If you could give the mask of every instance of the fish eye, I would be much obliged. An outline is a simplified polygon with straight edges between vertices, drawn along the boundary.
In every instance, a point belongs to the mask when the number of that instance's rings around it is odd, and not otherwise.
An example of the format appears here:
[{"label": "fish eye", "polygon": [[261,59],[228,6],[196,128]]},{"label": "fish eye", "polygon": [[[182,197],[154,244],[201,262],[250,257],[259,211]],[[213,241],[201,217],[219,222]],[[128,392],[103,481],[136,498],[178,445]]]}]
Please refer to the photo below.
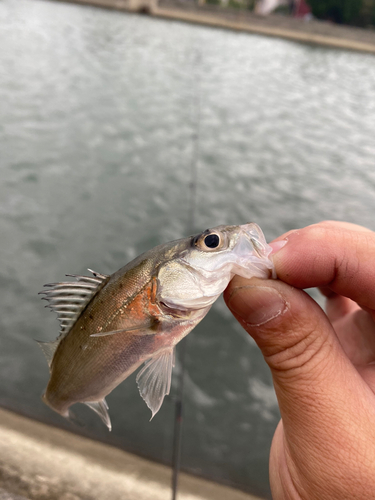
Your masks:
[{"label": "fish eye", "polygon": [[204,242],[207,247],[213,249],[218,247],[220,243],[220,238],[217,234],[213,233],[208,235],[204,238]]},{"label": "fish eye", "polygon": [[212,231],[212,233],[208,230],[203,233],[195,237],[193,241],[194,246],[198,247],[201,250],[206,252],[209,251],[214,251],[222,248],[226,240],[225,235],[217,231]]}]

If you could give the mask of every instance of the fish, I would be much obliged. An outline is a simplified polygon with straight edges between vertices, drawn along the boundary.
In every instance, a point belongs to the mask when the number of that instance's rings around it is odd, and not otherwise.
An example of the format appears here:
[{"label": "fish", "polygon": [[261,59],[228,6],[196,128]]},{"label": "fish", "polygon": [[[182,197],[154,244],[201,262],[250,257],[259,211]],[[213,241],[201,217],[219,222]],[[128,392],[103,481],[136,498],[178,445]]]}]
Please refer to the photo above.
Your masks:
[{"label": "fish", "polygon": [[245,277],[276,278],[276,272],[270,256],[272,249],[267,243],[260,227],[254,223],[240,225],[223,225],[208,229],[198,234],[159,245],[142,254],[113,274],[107,275],[90,270],[91,276],[67,275],[75,280],[45,284],[42,292],[49,308],[56,313],[60,324],[60,335],[52,342],[38,342],[49,363],[50,378],[42,399],[52,409],[64,417],[75,420],[70,407],[76,403],[83,403],[97,413],[108,429],[112,428],[105,397],[116,387],[144,363],[136,378],[140,394],[151,411],[151,420],[159,410],[165,397],[170,391],[175,347],[205,316],[235,274]]}]

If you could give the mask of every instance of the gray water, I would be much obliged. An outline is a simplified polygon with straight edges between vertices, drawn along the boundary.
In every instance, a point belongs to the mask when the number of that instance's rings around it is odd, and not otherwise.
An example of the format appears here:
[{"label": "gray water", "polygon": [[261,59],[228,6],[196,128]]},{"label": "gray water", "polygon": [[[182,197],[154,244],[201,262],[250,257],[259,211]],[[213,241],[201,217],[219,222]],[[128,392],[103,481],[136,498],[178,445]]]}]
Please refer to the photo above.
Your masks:
[{"label": "gray water", "polygon": [[[175,389],[151,423],[149,410],[139,396],[133,375],[107,397],[114,430],[110,435],[96,416],[84,408],[79,411],[88,427],[77,429],[46,407],[39,398],[48,380],[48,366],[33,339],[53,340],[59,327],[53,315],[48,313],[37,295],[43,284],[64,279],[65,273],[84,273],[88,267],[108,275],[153,245],[189,234],[189,186],[194,155],[198,152],[198,182],[194,205],[196,231],[220,224],[257,221],[269,240],[290,229],[327,219],[347,220],[375,229],[375,60],[373,56],[308,46],[281,40],[219,30],[81,6],[37,0],[1,0],[0,5],[0,290],[0,404],[31,416],[113,444],[164,463],[171,463]],[[269,372],[254,342],[240,329],[220,299],[203,323],[189,336],[182,463],[183,469],[269,497],[267,463],[272,435],[279,417]]]}]

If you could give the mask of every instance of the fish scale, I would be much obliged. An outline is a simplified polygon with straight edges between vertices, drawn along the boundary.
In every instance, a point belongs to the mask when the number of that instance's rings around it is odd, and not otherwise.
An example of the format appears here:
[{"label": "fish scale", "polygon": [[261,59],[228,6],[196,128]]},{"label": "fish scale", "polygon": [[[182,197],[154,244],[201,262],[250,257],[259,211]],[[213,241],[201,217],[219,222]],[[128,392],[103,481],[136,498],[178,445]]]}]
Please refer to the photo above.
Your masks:
[{"label": "fish scale", "polygon": [[267,244],[261,229],[254,222],[238,226],[218,226],[196,235],[160,245],[144,253],[110,276],[90,271],[94,276],[69,275],[76,278],[76,282],[51,283],[43,293],[49,307],[57,313],[61,326],[60,336],[53,342],[39,342],[50,366],[50,379],[43,397],[44,403],[63,416],[71,418],[70,407],[79,402],[87,404],[111,430],[108,407],[105,397],[118,385],[145,362],[136,379],[140,393],[154,416],[157,412],[170,389],[175,345],[201,321],[235,274],[248,278],[255,276],[263,278],[276,277],[273,264],[269,257],[272,250]]}]

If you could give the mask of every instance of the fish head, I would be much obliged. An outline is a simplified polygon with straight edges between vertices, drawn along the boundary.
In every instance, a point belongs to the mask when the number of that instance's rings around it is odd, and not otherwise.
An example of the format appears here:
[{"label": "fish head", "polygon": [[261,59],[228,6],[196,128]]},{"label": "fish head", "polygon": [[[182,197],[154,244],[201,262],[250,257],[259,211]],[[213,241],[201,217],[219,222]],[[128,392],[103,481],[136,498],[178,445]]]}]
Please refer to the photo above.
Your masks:
[{"label": "fish head", "polygon": [[193,238],[191,251],[186,253],[183,258],[188,265],[202,272],[207,276],[212,272],[212,278],[216,279],[221,272],[226,273],[237,274],[245,278],[257,277],[266,278],[271,276],[275,277],[274,266],[269,256],[273,249],[266,242],[263,232],[257,224],[253,223],[250,223],[238,226],[220,226],[207,230]]},{"label": "fish head", "polygon": [[257,277],[262,278],[277,278],[273,263],[270,258],[272,248],[267,244],[262,231],[255,222],[242,225],[232,226],[218,226],[185,240],[181,240],[180,247],[176,252],[175,256],[159,273],[159,277],[161,301],[169,307],[199,309],[209,307],[224,290],[232,278],[236,274],[245,278]]}]

